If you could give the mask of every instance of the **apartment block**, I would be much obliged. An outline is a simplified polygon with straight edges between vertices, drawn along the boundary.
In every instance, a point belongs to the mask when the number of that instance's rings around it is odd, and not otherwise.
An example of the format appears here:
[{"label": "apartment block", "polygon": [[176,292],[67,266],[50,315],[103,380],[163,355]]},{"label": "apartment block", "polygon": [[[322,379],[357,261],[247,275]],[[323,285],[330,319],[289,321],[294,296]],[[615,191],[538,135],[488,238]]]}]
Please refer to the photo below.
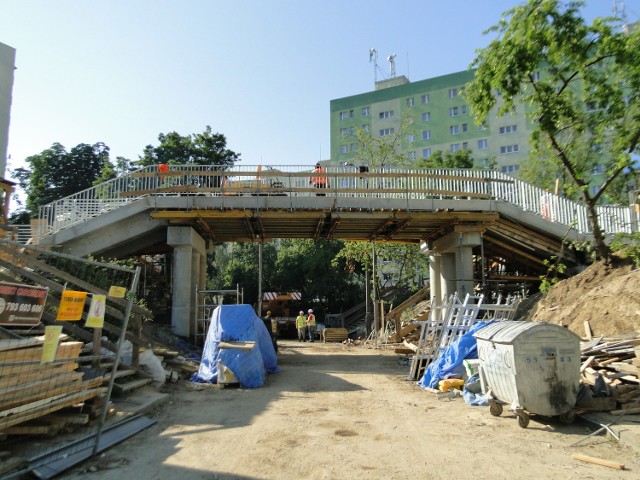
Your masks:
[{"label": "apartment block", "polygon": [[330,101],[330,124],[331,158],[333,164],[346,165],[364,163],[358,151],[357,130],[362,129],[374,136],[396,136],[401,152],[410,161],[429,157],[437,151],[454,152],[468,148],[476,165],[482,168],[494,164],[498,170],[508,174],[516,174],[520,164],[528,158],[531,126],[526,117],[523,105],[518,107],[513,114],[499,117],[493,112],[484,125],[476,125],[462,94],[465,85],[473,79],[474,71],[464,71],[411,83],[404,75],[377,82],[374,91],[337,99]]}]

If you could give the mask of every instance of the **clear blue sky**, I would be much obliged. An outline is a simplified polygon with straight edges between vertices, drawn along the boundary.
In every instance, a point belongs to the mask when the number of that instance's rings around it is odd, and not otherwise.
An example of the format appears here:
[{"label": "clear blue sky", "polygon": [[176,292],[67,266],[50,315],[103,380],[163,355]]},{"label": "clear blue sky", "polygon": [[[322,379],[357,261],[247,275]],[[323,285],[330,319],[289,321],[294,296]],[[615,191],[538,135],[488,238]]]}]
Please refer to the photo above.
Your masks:
[{"label": "clear blue sky", "polygon": [[[182,135],[202,132],[207,125],[226,136],[229,148],[241,154],[242,164],[307,165],[329,157],[329,100],[374,90],[374,67],[369,61],[369,48],[378,50],[379,80],[389,73],[388,54],[396,53],[396,73],[415,81],[467,69],[476,51],[491,39],[482,32],[498,21],[503,11],[522,2],[514,0],[321,0],[0,0],[0,41],[16,49],[16,67],[9,137],[9,170],[23,165],[23,159],[59,142],[69,149],[80,143],[103,142],[111,148],[111,159],[121,156],[136,160],[147,144],[158,145],[157,134],[175,131]],[[584,14],[587,19],[611,15],[613,0],[588,0]],[[625,0],[629,21],[639,20],[640,0]]]}]

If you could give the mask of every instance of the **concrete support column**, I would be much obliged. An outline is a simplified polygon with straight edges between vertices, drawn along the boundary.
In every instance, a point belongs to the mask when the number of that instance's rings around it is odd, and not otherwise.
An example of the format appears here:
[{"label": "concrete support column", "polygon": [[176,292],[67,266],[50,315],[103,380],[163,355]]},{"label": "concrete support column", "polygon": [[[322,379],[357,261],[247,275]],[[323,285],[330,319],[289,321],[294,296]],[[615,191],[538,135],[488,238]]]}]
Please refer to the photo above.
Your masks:
[{"label": "concrete support column", "polygon": [[206,257],[205,243],[198,233],[190,227],[169,227],[167,233],[167,244],[173,248],[173,272],[172,295],[172,312],[171,316],[173,332],[177,335],[187,337],[191,336],[194,332],[195,318],[195,308],[196,286],[202,282],[202,257]]},{"label": "concrete support column", "polygon": [[464,299],[467,294],[473,295],[474,291],[473,266],[473,248],[481,245],[484,228],[476,225],[459,225],[454,227],[454,231],[440,238],[433,242],[432,249],[441,254],[440,268],[441,288],[442,298],[447,298],[457,292],[460,299]]},{"label": "concrete support column", "polygon": [[430,294],[431,300],[436,300],[439,304],[442,300],[442,292],[440,280],[441,276],[441,259],[440,255],[429,255],[429,274]]},{"label": "concrete support column", "polygon": [[460,299],[464,299],[467,294],[474,295],[473,267],[473,259],[472,248],[467,246],[456,248],[455,257],[455,275],[456,281],[454,285]]},{"label": "concrete support column", "polygon": [[440,279],[442,299],[447,299],[456,292],[456,263],[455,254],[451,253],[441,253],[441,272]]}]

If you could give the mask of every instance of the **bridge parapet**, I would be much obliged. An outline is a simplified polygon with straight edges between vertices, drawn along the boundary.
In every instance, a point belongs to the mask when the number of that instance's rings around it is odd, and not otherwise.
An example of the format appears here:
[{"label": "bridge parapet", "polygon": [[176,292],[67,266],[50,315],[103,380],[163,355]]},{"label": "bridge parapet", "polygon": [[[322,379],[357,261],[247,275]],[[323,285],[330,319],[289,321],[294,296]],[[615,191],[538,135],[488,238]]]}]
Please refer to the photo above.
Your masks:
[{"label": "bridge parapet", "polygon": [[[326,188],[316,188],[311,184],[312,168],[308,166],[235,166],[231,167],[184,165],[172,165],[167,168],[147,167],[64,198],[41,207],[39,214],[40,223],[50,234],[114,210],[148,196],[270,196],[311,197],[317,195],[340,197],[381,198],[408,200],[431,199],[479,199],[508,202],[526,211],[536,213],[546,220],[568,226],[582,234],[591,234],[585,206],[495,171],[471,169],[370,169],[364,173],[354,166],[327,167],[322,175],[327,179]],[[598,211],[602,227],[607,235],[620,232],[631,233],[638,222],[638,214],[627,206],[599,206]]]}]

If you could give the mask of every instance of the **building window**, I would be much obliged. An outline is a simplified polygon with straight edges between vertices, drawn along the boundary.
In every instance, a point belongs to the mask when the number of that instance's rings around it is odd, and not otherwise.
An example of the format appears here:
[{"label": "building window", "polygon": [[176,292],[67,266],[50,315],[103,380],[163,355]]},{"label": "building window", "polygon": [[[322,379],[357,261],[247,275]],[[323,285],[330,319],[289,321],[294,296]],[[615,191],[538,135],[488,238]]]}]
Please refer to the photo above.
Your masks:
[{"label": "building window", "polygon": [[349,150],[351,151],[355,151],[356,149],[356,145],[355,143],[351,143],[350,145],[349,143]]},{"label": "building window", "polygon": [[604,165],[600,164],[597,164],[593,166],[592,170],[592,174],[596,175],[605,173],[605,169]]},{"label": "building window", "polygon": [[461,114],[465,114],[466,115],[468,110],[467,107],[466,103],[465,105],[460,106],[461,110]]},{"label": "building window", "polygon": [[450,128],[450,135],[456,135],[460,133],[459,130],[459,125],[451,125]]},{"label": "building window", "polygon": [[422,134],[422,138],[423,140],[427,140],[431,139],[431,130],[423,130]]},{"label": "building window", "polygon": [[501,168],[501,172],[504,173],[510,174],[512,173],[516,173],[519,169],[519,165],[508,165],[506,166],[502,166]]},{"label": "building window", "polygon": [[406,99],[406,103],[408,107],[411,107],[415,105],[415,101],[413,97],[411,97]]},{"label": "building window", "polygon": [[392,110],[390,111],[384,111],[379,113],[379,118],[381,119],[385,119],[390,118],[394,116],[394,111]]},{"label": "building window", "polygon": [[432,154],[432,149],[430,148],[424,148],[422,151],[422,157],[425,158],[429,158]]},{"label": "building window", "polygon": [[385,128],[387,129],[382,129],[379,131],[379,135],[382,136],[394,135],[395,129],[394,128]]},{"label": "building window", "polygon": [[361,116],[369,116],[369,107],[363,107],[361,111]]},{"label": "building window", "polygon": [[513,133],[517,131],[517,125],[509,125],[507,126],[503,126],[499,128],[499,133],[502,134],[506,134]]},{"label": "building window", "polygon": [[506,154],[515,153],[519,151],[519,146],[520,145],[516,144],[515,145],[511,145],[503,146],[500,147],[500,153],[502,154]]},{"label": "building window", "polygon": [[539,81],[540,79],[540,73],[539,71],[535,71],[531,76],[533,81]]},{"label": "building window", "polygon": [[361,127],[362,130],[367,133],[369,132],[369,125],[367,124],[363,124]]},{"label": "building window", "polygon": [[428,104],[430,100],[430,98],[429,94],[423,94],[421,97],[421,103],[424,104]]},{"label": "building window", "polygon": [[353,118],[354,114],[354,110],[350,110],[349,113],[349,117],[352,118]]},{"label": "building window", "polygon": [[454,153],[460,150],[460,145],[459,143],[455,143],[450,145],[450,152]]},{"label": "building window", "polygon": [[345,136],[348,134],[348,129],[346,128],[341,128],[340,131],[340,136],[344,137]]},{"label": "building window", "polygon": [[462,132],[464,133],[468,131],[468,125],[467,123],[463,123],[462,126]]},{"label": "building window", "polygon": [[481,139],[477,141],[477,147],[479,150],[483,150],[488,148],[488,140],[486,139]]},{"label": "building window", "polygon": [[342,154],[346,154],[348,150],[347,147],[347,145],[340,145],[340,153]]},{"label": "building window", "polygon": [[355,127],[350,127],[349,131],[350,135],[355,135]]},{"label": "building window", "polygon": [[456,88],[451,88],[453,89],[449,89],[448,95],[450,99],[456,98],[458,96],[459,90]]},{"label": "building window", "polygon": [[348,112],[340,112],[340,120],[346,120],[348,118],[347,113]]},{"label": "building window", "polygon": [[406,139],[407,142],[411,143],[415,141],[415,135],[411,134],[407,134]]},{"label": "building window", "polygon": [[431,120],[431,117],[430,112],[423,112],[421,116],[422,120],[422,121],[427,122]]},{"label": "building window", "polygon": [[450,116],[457,116],[459,112],[459,107],[455,106],[456,107],[451,107],[449,108],[449,112]]},{"label": "building window", "polygon": [[411,160],[415,160],[416,158],[416,152],[414,151],[409,151],[407,154],[408,159]]},{"label": "building window", "polygon": [[478,129],[481,131],[486,131],[488,129],[487,124],[483,122],[481,125],[479,125]]},{"label": "building window", "polygon": [[468,150],[469,146],[468,142],[463,142],[462,145],[462,149],[464,150]]}]

